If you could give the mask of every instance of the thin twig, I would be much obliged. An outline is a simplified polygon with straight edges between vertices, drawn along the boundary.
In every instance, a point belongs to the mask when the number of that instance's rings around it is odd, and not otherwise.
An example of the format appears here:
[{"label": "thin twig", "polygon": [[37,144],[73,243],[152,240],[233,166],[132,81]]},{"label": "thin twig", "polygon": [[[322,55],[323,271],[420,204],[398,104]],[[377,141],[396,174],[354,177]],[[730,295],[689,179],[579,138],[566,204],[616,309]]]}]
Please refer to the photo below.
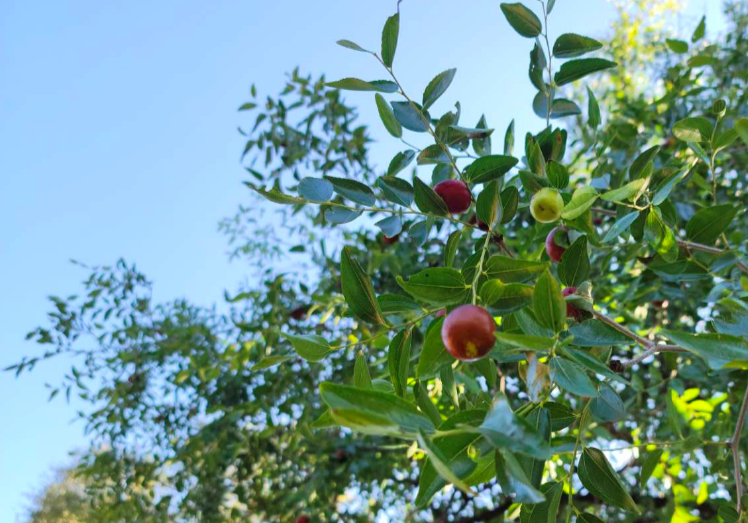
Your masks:
[{"label": "thin twig", "polygon": [[595,318],[605,323],[613,328],[619,332],[632,339],[638,343],[648,349],[652,343],[636,334],[632,331],[624,326],[619,324],[613,320],[602,314],[598,312],[593,310],[592,313]]},{"label": "thin twig", "polygon": [[743,482],[740,459],[740,440],[748,411],[748,388],[747,386],[742,402],[735,431],[730,441],[734,465],[734,478],[736,485],[737,511],[740,517],[742,511]]},{"label": "thin twig", "polygon": [[655,354],[663,352],[688,352],[683,348],[677,345],[651,344],[645,351],[630,360],[622,361],[621,364],[623,369],[627,369],[649,357]]}]

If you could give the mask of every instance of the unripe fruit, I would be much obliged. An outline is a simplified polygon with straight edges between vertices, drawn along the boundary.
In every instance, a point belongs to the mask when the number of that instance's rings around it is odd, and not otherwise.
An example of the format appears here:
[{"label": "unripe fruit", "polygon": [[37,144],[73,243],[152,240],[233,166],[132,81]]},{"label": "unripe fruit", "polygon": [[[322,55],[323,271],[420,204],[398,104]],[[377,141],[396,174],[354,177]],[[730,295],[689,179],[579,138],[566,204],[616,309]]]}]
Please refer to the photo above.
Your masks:
[{"label": "unripe fruit", "polygon": [[448,351],[456,358],[463,361],[474,361],[485,356],[495,344],[495,334],[496,324],[494,319],[484,308],[474,305],[462,305],[449,313],[443,323],[441,333],[443,342]]},{"label": "unripe fruit", "polygon": [[310,523],[310,519],[309,517],[305,515],[301,515],[296,519],[296,523]]},{"label": "unripe fruit", "polygon": [[[567,301],[566,304],[566,313],[568,318],[572,318],[579,322],[583,321],[584,317],[584,312],[573,305]],[[571,287],[567,287],[562,290],[562,295],[566,297],[575,293],[577,289],[572,286]]]},{"label": "unripe fruit", "polygon": [[453,214],[459,214],[464,212],[470,207],[472,195],[468,187],[464,182],[457,180],[446,180],[439,183],[435,186],[434,190],[445,202],[449,212]]},{"label": "unripe fruit", "polygon": [[541,223],[551,223],[556,221],[561,217],[561,213],[564,207],[563,199],[557,190],[549,188],[542,188],[532,197],[530,207],[531,213],[535,220]]},{"label": "unripe fruit", "polygon": [[557,263],[561,261],[562,256],[566,249],[555,242],[555,236],[557,232],[562,231],[567,231],[568,229],[563,226],[558,226],[553,229],[548,235],[545,242],[545,249],[550,259]]}]

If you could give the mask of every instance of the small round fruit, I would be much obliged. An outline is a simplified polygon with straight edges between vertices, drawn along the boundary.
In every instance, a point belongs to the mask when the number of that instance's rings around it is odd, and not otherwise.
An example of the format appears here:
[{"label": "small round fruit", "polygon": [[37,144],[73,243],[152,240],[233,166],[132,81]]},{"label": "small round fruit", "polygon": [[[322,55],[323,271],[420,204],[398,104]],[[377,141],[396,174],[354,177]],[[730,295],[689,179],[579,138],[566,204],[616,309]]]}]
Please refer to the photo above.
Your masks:
[{"label": "small round fruit", "polygon": [[304,319],[307,313],[308,309],[306,306],[302,305],[295,308],[289,313],[292,319],[299,320],[299,321]]},{"label": "small round fruit", "polygon": [[396,235],[391,237],[388,237],[384,235],[382,235],[382,241],[383,245],[391,245],[397,243],[399,240],[399,234]]},{"label": "small round fruit", "polygon": [[474,214],[471,218],[468,223],[471,225],[477,226],[482,231],[486,232],[489,230],[489,226],[485,223],[481,221],[478,219],[476,214]]},{"label": "small round fruit", "polygon": [[[566,304],[566,313],[568,318],[572,318],[580,323],[584,318],[584,312],[573,305],[567,301]],[[571,286],[563,289],[561,294],[566,297],[575,293],[577,289],[575,287]]]},{"label": "small round fruit", "polygon": [[553,229],[548,235],[545,242],[545,249],[550,259],[557,263],[561,261],[562,256],[566,249],[555,242],[555,236],[557,232],[569,230],[563,226],[558,226]]},{"label": "small round fruit", "polygon": [[551,223],[556,221],[561,217],[561,213],[564,207],[563,199],[557,190],[549,188],[542,188],[532,197],[530,207],[531,213],[535,220],[541,223]]},{"label": "small round fruit", "polygon": [[496,324],[494,319],[484,308],[474,305],[462,305],[449,313],[443,323],[441,333],[443,343],[449,352],[456,358],[463,361],[475,361],[485,356],[495,344],[495,334]]},{"label": "small round fruit", "polygon": [[464,212],[470,207],[472,195],[468,187],[464,182],[457,180],[446,180],[439,183],[435,186],[434,190],[445,202],[449,212],[453,214],[459,214]]},{"label": "small round fruit", "polygon": [[295,523],[310,523],[310,519],[309,517],[305,515],[302,515],[297,518]]}]

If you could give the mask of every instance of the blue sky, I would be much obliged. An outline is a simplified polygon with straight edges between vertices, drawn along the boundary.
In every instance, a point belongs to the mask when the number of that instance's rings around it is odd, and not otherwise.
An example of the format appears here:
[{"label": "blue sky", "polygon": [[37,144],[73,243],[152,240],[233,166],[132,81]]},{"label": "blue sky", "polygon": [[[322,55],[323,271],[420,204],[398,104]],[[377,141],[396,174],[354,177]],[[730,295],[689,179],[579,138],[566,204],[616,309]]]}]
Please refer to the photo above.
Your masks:
[{"label": "blue sky", "polygon": [[[232,215],[239,203],[249,202],[238,157],[243,143],[235,128],[248,120],[235,109],[246,100],[251,82],[262,92],[274,94],[283,86],[283,74],[299,64],[303,72],[326,73],[329,80],[350,76],[371,79],[384,77],[372,58],[334,45],[342,37],[376,50],[383,21],[394,11],[396,1],[337,0],[262,2],[256,0],[131,2],[4,0],[0,28],[0,226],[0,348],[0,367],[39,350],[23,340],[25,333],[44,322],[49,294],[75,294],[85,273],[68,262],[71,257],[90,264],[107,264],[122,256],[135,262],[155,283],[155,298],[164,300],[182,296],[205,306],[221,300],[223,293],[254,273],[250,263],[228,261],[226,240],[216,230],[219,219]],[[434,113],[448,110],[457,98],[462,101],[464,125],[473,125],[484,111],[490,125],[502,131],[516,117],[518,134],[538,130],[542,122],[531,113],[532,92],[526,73],[531,42],[516,35],[502,18],[497,1],[404,0],[395,68],[404,87],[418,98],[427,82],[444,68],[459,68],[449,92],[436,104]],[[17,380],[0,373],[0,522],[13,522],[26,502],[24,495],[39,486],[52,466],[69,463],[67,452],[87,446],[81,422],[72,423],[77,405],[58,400],[48,403],[44,382],[56,383],[69,366],[63,360],[49,362]],[[615,12],[605,0],[559,0],[551,19],[551,37],[566,31],[604,37]],[[372,126],[374,161],[384,166],[403,145],[388,139],[377,117],[372,93],[351,93],[347,98],[359,106],[362,120]],[[708,7],[710,15],[709,34],[715,32],[719,1],[692,0],[680,24],[689,31]]]}]

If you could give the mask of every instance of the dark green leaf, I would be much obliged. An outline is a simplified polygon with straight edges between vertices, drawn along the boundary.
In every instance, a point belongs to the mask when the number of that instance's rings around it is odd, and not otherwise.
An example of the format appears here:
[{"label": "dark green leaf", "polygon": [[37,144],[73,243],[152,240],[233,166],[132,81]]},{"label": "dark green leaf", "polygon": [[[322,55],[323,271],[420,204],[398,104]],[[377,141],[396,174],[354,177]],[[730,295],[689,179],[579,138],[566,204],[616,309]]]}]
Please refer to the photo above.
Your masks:
[{"label": "dark green leaf", "polygon": [[486,274],[489,279],[498,279],[505,283],[519,283],[527,281],[537,277],[550,267],[549,263],[545,262],[524,260],[497,255],[489,257],[485,264],[485,270]]},{"label": "dark green leaf", "polygon": [[561,164],[553,160],[552,160],[546,165],[547,176],[552,186],[558,189],[563,189],[567,187],[569,182],[569,174],[566,168]]},{"label": "dark green leaf", "polygon": [[661,255],[664,260],[668,262],[673,262],[677,260],[679,249],[674,233],[662,220],[656,208],[653,208],[647,217],[644,228],[644,240]]},{"label": "dark green leaf", "polygon": [[432,188],[421,181],[418,177],[414,177],[415,202],[418,209],[425,213],[429,213],[440,216],[445,216],[449,213],[445,202]]},{"label": "dark green leaf", "polygon": [[335,192],[341,196],[356,203],[367,206],[371,206],[375,204],[376,200],[374,193],[371,188],[364,184],[355,180],[333,177],[329,176],[325,176],[326,180],[332,183]]},{"label": "dark green leaf", "polygon": [[558,58],[573,58],[602,48],[602,44],[596,40],[591,38],[571,33],[567,33],[558,37],[553,46],[553,55]]},{"label": "dark green leaf", "polygon": [[521,3],[502,3],[500,6],[503,13],[512,28],[523,37],[534,38],[541,34],[542,30],[542,26],[541,22],[535,14]]},{"label": "dark green leaf", "polygon": [[502,451],[496,449],[495,454],[495,463],[496,477],[505,495],[512,495],[515,503],[540,503],[546,500],[544,495],[533,486],[522,467],[515,456],[510,452],[506,450]]},{"label": "dark green leaf", "polygon": [[748,118],[737,118],[734,123],[734,129],[738,134],[745,144],[748,145]]},{"label": "dark green leaf", "polygon": [[544,484],[539,488],[543,492],[546,498],[544,502],[532,505],[528,504],[522,505],[520,515],[520,522],[535,523],[557,523],[559,519],[557,514],[563,493],[563,482],[554,482]]},{"label": "dark green leaf", "polygon": [[423,308],[411,298],[409,296],[385,293],[378,296],[377,299],[383,314],[399,314],[415,312],[423,312]]},{"label": "dark green leaf", "polygon": [[722,204],[724,205],[711,206],[700,210],[690,219],[686,225],[686,232],[689,240],[697,243],[712,244],[730,225],[739,209],[730,204]]},{"label": "dark green leaf", "polygon": [[519,203],[519,192],[517,188],[513,186],[511,186],[504,189],[501,193],[501,199],[503,211],[502,212],[502,218],[501,223],[504,224],[510,222],[516,214]]},{"label": "dark green leaf", "polygon": [[394,137],[398,138],[402,138],[402,127],[395,117],[393,110],[381,94],[377,93],[375,96],[376,103],[379,115],[388,133]]},{"label": "dark green leaf", "polygon": [[679,54],[683,54],[688,52],[689,46],[687,42],[681,40],[675,39],[666,39],[666,43],[669,48],[674,52]]},{"label": "dark green leaf", "polygon": [[389,93],[393,93],[399,90],[396,83],[389,81],[379,81],[369,82],[354,78],[345,78],[340,80],[326,83],[325,85],[331,88],[356,91],[375,91]]},{"label": "dark green leaf", "polygon": [[444,151],[440,145],[436,144],[432,144],[421,151],[417,158],[417,162],[419,165],[438,164],[446,164],[450,163],[450,157]]},{"label": "dark green leaf", "polygon": [[448,460],[436,444],[435,445],[424,431],[419,430],[418,439],[419,446],[425,450],[431,464],[441,477],[461,490],[469,494],[474,494],[466,483],[458,477],[456,473],[452,471]]},{"label": "dark green leaf", "polygon": [[580,365],[567,359],[557,356],[550,360],[551,377],[560,387],[576,395],[584,397],[594,397],[598,394],[592,382],[587,375],[585,369]]},{"label": "dark green leaf", "polygon": [[546,269],[537,280],[535,287],[533,302],[533,306],[538,322],[542,325],[551,329],[557,333],[562,331],[566,318],[566,304],[562,295],[559,283]]},{"label": "dark green leaf", "polygon": [[325,219],[330,222],[336,224],[344,224],[353,221],[361,215],[361,211],[353,210],[341,207],[333,207],[325,210],[324,215]]},{"label": "dark green leaf", "polygon": [[578,475],[583,485],[596,497],[605,503],[622,509],[640,514],[640,511],[627,491],[625,485],[609,464],[602,451],[593,447],[585,447],[578,466]]},{"label": "dark green leaf", "polygon": [[427,415],[434,425],[435,426],[439,426],[442,422],[442,420],[438,410],[429,396],[426,387],[417,381],[413,386],[414,395],[416,399],[416,403],[421,412]]},{"label": "dark green leaf", "polygon": [[307,200],[315,202],[324,202],[331,199],[333,192],[333,185],[328,181],[323,179],[308,177],[301,180],[298,187],[298,191],[301,196]]},{"label": "dark green leaf", "polygon": [[393,177],[407,167],[412,162],[415,157],[415,151],[409,149],[397,153],[390,162],[387,172],[387,177]]},{"label": "dark green leaf", "polygon": [[498,332],[494,334],[499,342],[508,346],[524,350],[539,351],[543,351],[550,350],[555,344],[555,340],[551,337],[542,337],[522,334],[512,333]]},{"label": "dark green leaf", "polygon": [[402,218],[398,215],[393,215],[376,222],[375,224],[382,232],[386,237],[391,238],[397,236],[402,230]]},{"label": "dark green leaf", "polygon": [[484,156],[474,161],[467,170],[467,175],[471,183],[477,184],[487,182],[498,179],[508,172],[518,163],[518,159],[510,156],[498,155]]},{"label": "dark green leaf", "polygon": [[363,352],[359,352],[356,357],[354,365],[354,386],[359,388],[370,389],[372,388],[372,382],[365,356]]},{"label": "dark green leaf", "polygon": [[[514,118],[508,126],[505,134],[504,145],[504,156],[511,156],[513,152],[514,140],[514,127],[515,129]],[[746,138],[743,139],[748,143],[748,119],[746,119]]]},{"label": "dark green leaf", "polygon": [[554,76],[555,83],[560,86],[573,82],[590,74],[618,66],[615,62],[599,58],[586,58],[582,59],[576,59],[563,63],[560,69]]},{"label": "dark green leaf", "polygon": [[428,113],[425,109],[421,109],[417,104],[409,102],[391,102],[394,116],[397,121],[405,128],[414,132],[425,132],[429,129],[428,120],[430,117]]},{"label": "dark green leaf", "polygon": [[371,389],[365,389],[335,384],[330,382],[325,382],[320,385],[320,391],[323,401],[329,406],[332,416],[338,423],[351,429],[365,434],[397,437],[411,439],[415,439],[420,429],[429,434],[434,432],[434,427],[431,421],[410,403],[395,395]]},{"label": "dark green leaf", "polygon": [[362,320],[373,323],[384,324],[384,320],[370,280],[368,276],[353,257],[350,248],[346,247],[342,250],[341,259],[341,278],[343,294],[346,302],[353,313]]},{"label": "dark green leaf", "polygon": [[423,108],[427,109],[447,90],[453,79],[456,73],[456,69],[449,69],[439,74],[429,83],[424,91],[422,100]]},{"label": "dark green leaf", "polygon": [[599,105],[592,91],[587,86],[588,102],[588,124],[592,129],[596,129],[601,123],[601,115]]},{"label": "dark green leaf", "polygon": [[602,322],[595,319],[591,319],[574,325],[569,328],[569,333],[574,336],[573,345],[584,347],[595,347],[611,345],[629,344],[633,342],[628,337]]},{"label": "dark green leaf", "polygon": [[640,478],[640,489],[644,490],[648,481],[658,464],[663,453],[663,449],[655,449],[648,452],[642,462]]},{"label": "dark green leaf", "polygon": [[294,358],[290,356],[284,356],[280,355],[278,356],[269,356],[264,358],[259,362],[250,368],[251,371],[257,371],[267,369]]},{"label": "dark green leaf", "polygon": [[454,362],[454,358],[446,349],[442,341],[441,332],[444,318],[439,318],[430,324],[423,342],[416,370],[416,378],[420,380],[434,377],[444,365],[449,365]]},{"label": "dark green leaf", "polygon": [[414,202],[414,189],[407,181],[391,176],[379,177],[378,184],[385,198],[389,201],[398,205],[408,207]]},{"label": "dark green leaf", "polygon": [[527,421],[519,417],[512,410],[504,393],[498,393],[488,414],[478,430],[495,447],[500,450],[506,450],[539,459],[548,459],[551,453],[548,445]]},{"label": "dark green leaf", "polygon": [[382,60],[387,68],[391,68],[392,66],[397,46],[399,33],[399,13],[396,14],[388,18],[383,29],[381,48]]},{"label": "dark green leaf", "polygon": [[713,148],[714,154],[716,154],[730,146],[738,137],[738,133],[733,129],[728,129],[715,138],[713,144]]},{"label": "dark green leaf", "polygon": [[561,215],[564,220],[572,220],[577,218],[590,208],[598,198],[598,194],[594,187],[588,186],[581,186],[574,191],[571,201],[565,205]]},{"label": "dark green leaf", "polygon": [[622,418],[625,414],[625,410],[623,402],[615,390],[609,385],[604,382],[600,384],[597,397],[591,399],[590,408],[591,413],[598,419],[604,422],[613,422]]},{"label": "dark green leaf", "polygon": [[628,231],[632,224],[637,218],[639,214],[638,212],[632,212],[617,219],[615,223],[608,230],[602,240],[603,243],[607,243],[619,237],[623,232]]},{"label": "dark green leaf", "polygon": [[417,222],[410,226],[408,231],[408,235],[418,246],[423,245],[428,238],[433,222],[434,221],[430,218]]},{"label": "dark green leaf", "polygon": [[478,219],[489,227],[489,231],[493,229],[497,221],[500,222],[502,217],[502,207],[500,202],[499,185],[498,181],[495,180],[486,184],[477,199],[476,208],[476,214]]},{"label": "dark green leaf", "polygon": [[558,266],[558,275],[563,285],[577,287],[583,282],[589,279],[590,273],[590,263],[587,250],[587,236],[583,235],[578,238],[563,254],[560,262]]},{"label": "dark green leaf", "polygon": [[[473,138],[472,144],[475,151],[479,156],[485,156],[491,154],[491,139],[489,135],[484,137],[477,137]],[[488,129],[486,120],[485,115],[482,115],[475,128],[482,129]]]},{"label": "dark green leaf", "polygon": [[693,33],[691,39],[692,43],[696,43],[704,37],[705,33],[705,16],[702,16],[700,21]]},{"label": "dark green leaf", "polygon": [[399,275],[397,278],[398,284],[407,292],[417,299],[429,303],[437,305],[447,305],[461,303],[465,298],[470,288],[466,283],[461,272],[451,268],[441,267],[426,269],[414,275],[406,282]]},{"label": "dark green leaf", "polygon": [[552,402],[547,402],[543,405],[549,411],[551,419],[551,430],[554,432],[562,430],[572,424],[577,418],[569,407],[560,403]]},{"label": "dark green leaf", "polygon": [[462,231],[458,230],[452,232],[448,238],[446,245],[445,254],[445,260],[444,265],[447,267],[452,268],[454,264],[455,257],[461,238]]},{"label": "dark green leaf", "polygon": [[404,396],[407,390],[407,381],[409,368],[411,349],[411,330],[407,329],[399,332],[392,340],[389,346],[388,355],[388,367],[391,380],[396,393],[400,396]]},{"label": "dark green leaf", "polygon": [[525,307],[531,304],[533,296],[533,287],[519,283],[503,284],[499,280],[487,280],[480,288],[480,293],[481,300],[497,314],[503,315]]},{"label": "dark green leaf", "polygon": [[608,191],[600,195],[600,199],[612,202],[622,202],[630,200],[633,200],[648,183],[648,179],[640,178],[642,179],[637,179],[630,182],[621,187]]}]

